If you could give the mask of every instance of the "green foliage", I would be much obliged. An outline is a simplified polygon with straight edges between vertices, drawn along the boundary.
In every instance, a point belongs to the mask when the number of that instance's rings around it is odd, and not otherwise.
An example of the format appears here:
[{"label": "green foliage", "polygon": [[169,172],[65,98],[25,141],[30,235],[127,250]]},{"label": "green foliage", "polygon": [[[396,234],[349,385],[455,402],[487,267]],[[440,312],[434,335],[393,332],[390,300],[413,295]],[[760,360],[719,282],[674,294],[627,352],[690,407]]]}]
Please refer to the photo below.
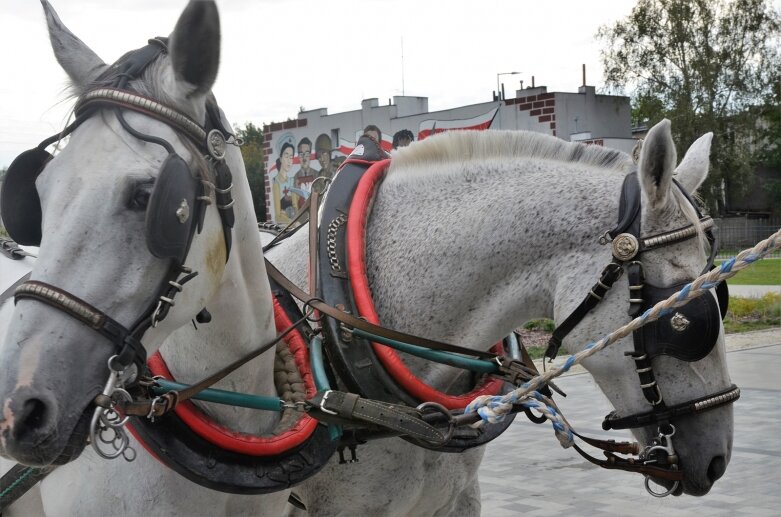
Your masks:
[{"label": "green foliage", "polygon": [[729,332],[739,332],[781,326],[781,296],[777,293],[768,293],[759,298],[730,297],[729,308],[724,324],[725,330]]},{"label": "green foliage", "polygon": [[772,206],[781,206],[781,180],[773,180],[771,179],[766,182],[764,186],[764,189],[768,194],[770,198]]},{"label": "green foliage", "polygon": [[639,0],[627,18],[612,25],[601,27],[597,36],[605,44],[602,59],[608,89],[631,92],[634,119],[653,124],[664,118],[670,118],[680,157],[696,138],[711,130],[714,134],[709,178],[699,192],[713,213],[723,212],[721,186],[735,194],[744,193],[751,185],[755,165],[769,136],[765,127],[756,121],[779,104],[778,87],[781,77],[781,55],[778,50],[781,39],[781,15],[773,9],[770,0]]},{"label": "green foliage", "polygon": [[265,158],[263,148],[263,134],[260,128],[248,121],[243,128],[236,126],[235,128],[236,136],[244,141],[241,150],[245,166],[247,177],[252,195],[255,212],[258,221],[265,221],[266,206],[265,191]]},{"label": "green foliage", "polygon": [[548,332],[552,332],[555,328],[555,324],[553,320],[543,318],[543,319],[530,320],[523,325],[523,328],[529,330],[542,330]]}]

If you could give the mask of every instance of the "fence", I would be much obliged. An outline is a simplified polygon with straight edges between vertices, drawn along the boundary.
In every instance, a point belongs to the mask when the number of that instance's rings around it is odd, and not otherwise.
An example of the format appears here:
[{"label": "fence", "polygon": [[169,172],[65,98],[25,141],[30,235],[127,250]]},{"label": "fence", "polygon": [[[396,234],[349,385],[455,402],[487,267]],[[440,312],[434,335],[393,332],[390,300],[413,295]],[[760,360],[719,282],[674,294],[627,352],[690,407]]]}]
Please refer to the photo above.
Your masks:
[{"label": "fence", "polygon": [[[752,247],[758,242],[767,238],[781,228],[781,217],[758,219],[751,219],[743,217],[729,217],[731,218],[716,219],[715,221],[719,229],[718,236],[720,247],[718,258],[730,258],[744,249]],[[777,250],[766,257],[781,258],[781,250]]]}]

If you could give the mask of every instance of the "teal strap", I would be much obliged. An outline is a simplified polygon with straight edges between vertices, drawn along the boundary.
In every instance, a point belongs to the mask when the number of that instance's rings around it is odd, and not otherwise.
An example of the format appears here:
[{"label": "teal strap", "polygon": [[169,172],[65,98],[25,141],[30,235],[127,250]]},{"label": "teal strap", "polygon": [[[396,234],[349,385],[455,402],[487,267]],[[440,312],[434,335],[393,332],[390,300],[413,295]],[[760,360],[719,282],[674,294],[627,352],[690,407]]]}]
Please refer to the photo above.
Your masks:
[{"label": "teal strap", "polygon": [[498,364],[488,361],[470,358],[448,352],[438,351],[418,346],[400,342],[365,332],[355,327],[352,331],[354,335],[389,346],[395,349],[405,352],[436,362],[480,373],[490,374],[494,374],[499,372]]},{"label": "teal strap", "polygon": [[318,391],[325,391],[331,389],[331,387],[325,371],[323,360],[323,355],[322,338],[319,336],[314,336],[310,343],[310,354],[311,366],[314,377],[316,387]]},{"label": "teal strap", "polygon": [[[318,336],[314,336],[310,343],[310,358],[312,370],[318,392],[323,392],[331,389],[329,380],[326,374],[323,359],[322,337]],[[342,435],[342,431],[341,426],[329,423],[328,428],[330,437],[332,441],[336,441],[340,439]]]},{"label": "teal strap", "polygon": [[[254,395],[232,392],[216,389],[206,388],[192,398],[203,401],[262,410],[279,411],[282,409],[283,401],[277,397]],[[189,387],[189,385],[179,383],[163,379],[156,379],[156,383],[160,386],[153,388],[153,392],[158,395],[166,393],[170,391],[180,391]]]}]

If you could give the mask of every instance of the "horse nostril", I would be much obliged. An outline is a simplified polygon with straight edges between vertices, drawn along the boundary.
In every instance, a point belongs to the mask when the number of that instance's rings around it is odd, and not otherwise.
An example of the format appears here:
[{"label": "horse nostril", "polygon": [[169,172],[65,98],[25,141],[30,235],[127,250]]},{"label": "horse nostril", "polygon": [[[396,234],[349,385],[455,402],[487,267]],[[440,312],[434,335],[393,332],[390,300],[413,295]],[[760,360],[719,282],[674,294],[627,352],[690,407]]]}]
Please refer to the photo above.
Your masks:
[{"label": "horse nostril", "polygon": [[18,439],[23,437],[28,433],[36,431],[44,424],[47,413],[47,406],[42,400],[34,398],[24,401],[18,421],[14,427],[14,436]]},{"label": "horse nostril", "polygon": [[725,457],[720,455],[713,458],[709,466],[707,471],[708,479],[713,483],[717,480],[722,477],[726,470],[727,464]]}]

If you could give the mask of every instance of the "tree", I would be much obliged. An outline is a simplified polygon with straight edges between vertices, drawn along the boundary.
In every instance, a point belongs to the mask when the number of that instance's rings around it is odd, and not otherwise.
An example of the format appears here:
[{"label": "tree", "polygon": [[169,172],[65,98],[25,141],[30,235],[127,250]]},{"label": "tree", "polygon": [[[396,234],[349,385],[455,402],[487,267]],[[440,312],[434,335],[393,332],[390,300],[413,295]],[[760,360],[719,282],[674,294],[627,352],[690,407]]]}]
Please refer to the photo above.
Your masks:
[{"label": "tree", "polygon": [[244,141],[241,150],[252,195],[255,212],[259,221],[265,221],[266,208],[265,185],[265,158],[263,148],[263,135],[261,129],[250,122],[247,122],[244,128],[237,126],[234,128],[236,132],[236,136]]},{"label": "tree", "polygon": [[762,155],[764,143],[768,141],[767,124],[758,122],[758,117],[778,102],[774,97],[774,90],[781,80],[781,16],[770,4],[770,0],[639,0],[627,18],[601,28],[596,36],[606,44],[602,56],[607,88],[632,92],[633,115],[654,124],[663,118],[670,118],[680,156],[697,137],[709,131],[714,133],[710,174],[700,193],[712,212],[724,212],[723,200],[726,195],[743,193],[751,186],[756,160]]}]

